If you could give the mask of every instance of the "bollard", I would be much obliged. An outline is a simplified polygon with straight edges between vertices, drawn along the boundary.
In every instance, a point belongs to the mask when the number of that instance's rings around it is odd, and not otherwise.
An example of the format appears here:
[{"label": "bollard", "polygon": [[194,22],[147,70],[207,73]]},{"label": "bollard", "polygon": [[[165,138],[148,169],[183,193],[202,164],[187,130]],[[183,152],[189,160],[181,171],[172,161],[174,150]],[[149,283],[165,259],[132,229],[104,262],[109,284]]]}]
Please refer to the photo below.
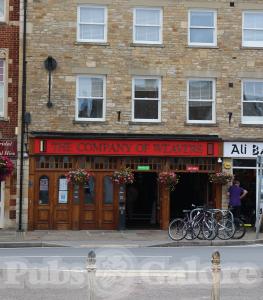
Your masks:
[{"label": "bollard", "polygon": [[87,270],[88,289],[88,300],[95,300],[95,285],[96,267],[96,255],[94,251],[90,251],[88,254],[86,270]]},{"label": "bollard", "polygon": [[212,287],[211,300],[220,300],[220,280],[221,274],[220,259],[220,255],[219,251],[215,251],[212,255],[212,261],[211,259],[212,265]]}]

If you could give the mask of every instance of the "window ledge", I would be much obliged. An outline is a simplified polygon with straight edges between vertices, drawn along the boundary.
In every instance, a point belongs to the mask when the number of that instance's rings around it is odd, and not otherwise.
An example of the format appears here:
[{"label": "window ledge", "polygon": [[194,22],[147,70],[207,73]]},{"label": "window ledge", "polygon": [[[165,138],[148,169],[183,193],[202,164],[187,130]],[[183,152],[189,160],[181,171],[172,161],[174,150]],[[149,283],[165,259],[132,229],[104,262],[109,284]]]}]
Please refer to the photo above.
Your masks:
[{"label": "window ledge", "polygon": [[166,123],[162,122],[147,122],[135,121],[131,121],[127,124],[132,125],[136,125],[143,126],[141,125],[148,126],[154,126],[163,125]]},{"label": "window ledge", "polygon": [[205,49],[219,49],[219,47],[217,46],[210,46],[206,45],[208,46],[202,45],[187,45],[186,48],[190,48]]},{"label": "window ledge", "polygon": [[71,122],[75,125],[81,125],[85,126],[92,125],[99,125],[104,124],[102,125],[107,125],[109,124],[108,121],[88,121],[84,120],[82,121],[78,120],[74,120]]},{"label": "window ledge", "polygon": [[218,124],[216,123],[189,123],[185,122],[184,125],[186,126],[190,126],[194,127],[192,126],[201,127],[218,127]]},{"label": "window ledge", "polygon": [[254,128],[258,127],[263,128],[263,124],[262,123],[256,124],[249,124],[241,123],[240,122],[239,127],[250,127]]},{"label": "window ledge", "polygon": [[110,43],[100,42],[86,42],[78,41],[73,44],[78,45],[85,45],[100,46],[110,46]]},{"label": "window ledge", "polygon": [[133,47],[144,47],[153,48],[151,47],[156,48],[163,48],[165,47],[164,44],[155,44],[139,43],[131,43],[130,46]]},{"label": "window ledge", "polygon": [[1,121],[4,122],[9,122],[9,117],[0,117],[0,123]]},{"label": "window ledge", "polygon": [[255,47],[251,46],[241,46],[240,49],[243,50],[263,50],[263,46],[259,47],[253,46]]}]

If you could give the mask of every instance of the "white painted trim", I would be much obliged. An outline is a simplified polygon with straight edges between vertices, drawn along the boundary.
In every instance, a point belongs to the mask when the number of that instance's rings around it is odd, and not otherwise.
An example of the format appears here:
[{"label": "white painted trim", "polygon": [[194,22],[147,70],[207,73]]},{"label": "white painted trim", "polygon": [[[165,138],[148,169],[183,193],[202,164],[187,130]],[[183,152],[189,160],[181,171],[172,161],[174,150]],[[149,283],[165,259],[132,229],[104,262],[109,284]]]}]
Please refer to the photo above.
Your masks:
[{"label": "white painted trim", "polygon": [[[155,76],[134,76],[132,79],[132,121],[135,122],[140,122],[151,123],[155,122],[157,123],[161,122],[161,100],[162,96],[161,81],[161,77]],[[134,104],[135,96],[134,98],[135,92],[135,87],[134,89],[135,84],[134,84],[136,79],[154,79],[158,80],[158,92],[159,98],[157,99],[152,99],[158,101],[158,119],[140,119],[134,118]],[[146,99],[147,101],[147,98]]]},{"label": "white painted trim", "polygon": [[0,181],[1,187],[0,185],[0,190],[1,196],[0,194],[1,199],[0,206],[0,228],[4,228],[4,209],[5,205],[4,207],[5,197],[4,198],[5,194],[5,183],[3,180],[1,183]]},{"label": "white painted trim", "polygon": [[[244,124],[263,124],[263,114],[262,117],[244,117],[243,114],[244,112],[243,107],[244,101],[243,103],[244,89],[244,83],[247,82],[259,82],[263,83],[263,78],[262,80],[256,79],[243,79],[241,83],[241,123]],[[262,103],[262,101],[252,101],[252,100],[248,102],[256,102]],[[248,101],[246,101],[247,104]],[[263,95],[262,96],[263,98]]]},{"label": "white painted trim", "polygon": [[[213,47],[217,46],[217,12],[216,10],[200,9],[192,9],[188,10],[188,45],[193,46],[209,46]],[[190,40],[190,36],[191,18],[191,12],[212,12],[214,15],[214,26],[212,27],[200,27],[200,29],[213,29],[213,43],[199,43],[191,42]],[[195,28],[197,28],[196,26]]]},{"label": "white painted trim", "polygon": [[[78,75],[76,78],[76,89],[75,108],[75,120],[80,121],[96,121],[100,122],[101,121],[105,121],[106,109],[106,76],[104,75]],[[82,78],[80,77],[89,78],[102,78],[103,80],[103,99],[102,118],[79,118],[78,115],[78,104],[79,86],[79,78]]]},{"label": "white painted trim", "polygon": [[[216,119],[216,79],[212,78],[189,78],[187,81],[187,102],[186,109],[187,123],[194,124],[192,123],[201,124],[214,124]],[[189,117],[189,82],[192,81],[212,81],[212,86],[213,92],[212,90],[213,95],[213,99],[203,100],[196,100],[198,103],[198,101],[202,102],[212,102],[212,120],[190,120]]]},{"label": "white painted trim", "polygon": [[[135,7],[133,10],[133,43],[138,44],[162,44],[163,42],[163,10],[162,8],[154,7]],[[136,11],[138,10],[142,10],[151,11],[149,10],[156,11],[156,10],[160,11],[160,25],[149,25],[149,27],[159,27],[159,41],[137,41],[136,38],[136,29],[135,31],[136,23]],[[143,26],[148,26],[146,25],[145,25]]]},{"label": "white painted trim", "polygon": [[245,41],[244,38],[244,31],[247,30],[258,30],[263,31],[263,28],[258,29],[252,28],[244,28],[245,13],[246,14],[250,14],[248,13],[255,14],[263,14],[263,11],[247,10],[242,12],[242,46],[245,47],[250,47],[263,48],[263,39],[261,42],[253,41]]},{"label": "white painted trim", "polygon": [[[77,42],[83,42],[102,43],[106,43],[107,41],[107,34],[108,28],[107,30],[108,24],[108,11],[106,6],[88,5],[87,5],[82,4],[77,7]],[[82,7],[85,8],[99,8],[104,9],[104,34],[104,39],[81,39],[80,36],[80,31],[79,27],[80,23],[80,10]],[[103,24],[99,24],[102,25],[103,25]]]}]

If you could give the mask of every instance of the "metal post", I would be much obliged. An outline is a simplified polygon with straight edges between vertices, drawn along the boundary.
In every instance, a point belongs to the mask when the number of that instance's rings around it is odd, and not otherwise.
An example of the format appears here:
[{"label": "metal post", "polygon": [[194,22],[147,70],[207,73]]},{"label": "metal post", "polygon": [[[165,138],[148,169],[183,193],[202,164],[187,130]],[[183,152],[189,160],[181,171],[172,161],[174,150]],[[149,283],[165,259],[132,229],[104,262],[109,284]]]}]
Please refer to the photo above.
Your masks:
[{"label": "metal post", "polygon": [[96,267],[96,255],[94,251],[90,251],[88,254],[87,263],[87,268],[86,266],[87,271],[88,289],[88,300],[95,300],[95,285]]},{"label": "metal post", "polygon": [[220,300],[220,282],[221,272],[220,259],[220,255],[219,251],[215,251],[212,255],[212,261],[211,259],[212,265],[212,287],[211,300]]},{"label": "metal post", "polygon": [[261,195],[262,177],[262,169],[263,165],[262,156],[258,156],[257,159],[257,176],[258,180],[257,189],[257,196],[256,215],[256,239],[260,238],[259,237],[259,233],[261,225],[262,217],[262,213],[260,205],[261,205]]}]

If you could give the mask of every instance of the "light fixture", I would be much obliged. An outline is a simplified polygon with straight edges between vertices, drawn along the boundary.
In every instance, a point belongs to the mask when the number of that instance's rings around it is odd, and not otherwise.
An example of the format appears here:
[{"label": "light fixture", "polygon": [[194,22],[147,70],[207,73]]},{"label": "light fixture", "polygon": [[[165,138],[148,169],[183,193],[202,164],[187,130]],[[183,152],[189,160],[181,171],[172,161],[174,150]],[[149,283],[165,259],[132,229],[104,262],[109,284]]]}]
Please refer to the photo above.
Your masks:
[{"label": "light fixture", "polygon": [[222,160],[220,156],[217,161],[218,163],[222,163]]},{"label": "light fixture", "polygon": [[52,56],[48,56],[46,60],[44,62],[45,69],[47,70],[49,75],[48,88],[48,98],[47,107],[50,108],[53,106],[51,99],[51,72],[55,70],[57,66],[57,62],[56,61]]}]

